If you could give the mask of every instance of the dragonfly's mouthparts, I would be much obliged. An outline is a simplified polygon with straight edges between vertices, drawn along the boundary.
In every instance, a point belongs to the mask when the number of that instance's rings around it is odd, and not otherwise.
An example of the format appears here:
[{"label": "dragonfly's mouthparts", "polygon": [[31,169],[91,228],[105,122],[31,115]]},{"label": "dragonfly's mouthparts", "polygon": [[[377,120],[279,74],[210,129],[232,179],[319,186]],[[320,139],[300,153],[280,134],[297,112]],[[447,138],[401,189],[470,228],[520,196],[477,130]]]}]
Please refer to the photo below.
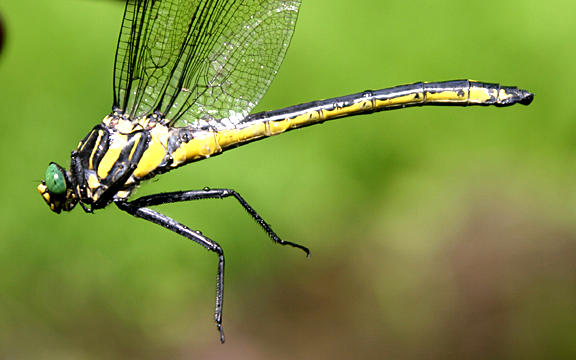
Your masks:
[{"label": "dragonfly's mouthparts", "polygon": [[37,186],[37,190],[48,205],[51,210],[59,214],[62,210],[69,211],[73,209],[78,201],[74,193],[71,189],[67,190],[64,194],[51,194],[48,188],[43,180],[42,183]]}]

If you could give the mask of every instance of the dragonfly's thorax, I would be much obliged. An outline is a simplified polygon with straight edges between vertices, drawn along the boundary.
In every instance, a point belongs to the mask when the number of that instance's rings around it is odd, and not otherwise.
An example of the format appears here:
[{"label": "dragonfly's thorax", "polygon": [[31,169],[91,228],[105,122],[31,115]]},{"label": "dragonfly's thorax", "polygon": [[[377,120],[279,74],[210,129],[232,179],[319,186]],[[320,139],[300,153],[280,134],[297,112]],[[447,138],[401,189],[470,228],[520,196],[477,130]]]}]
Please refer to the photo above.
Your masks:
[{"label": "dragonfly's thorax", "polygon": [[150,178],[192,161],[203,159],[221,151],[213,131],[193,131],[187,128],[168,127],[162,116],[155,114],[144,118],[132,120],[116,112],[109,115],[82,140],[71,156],[71,177],[80,201],[95,209],[104,207],[116,198],[127,198],[140,181]]}]

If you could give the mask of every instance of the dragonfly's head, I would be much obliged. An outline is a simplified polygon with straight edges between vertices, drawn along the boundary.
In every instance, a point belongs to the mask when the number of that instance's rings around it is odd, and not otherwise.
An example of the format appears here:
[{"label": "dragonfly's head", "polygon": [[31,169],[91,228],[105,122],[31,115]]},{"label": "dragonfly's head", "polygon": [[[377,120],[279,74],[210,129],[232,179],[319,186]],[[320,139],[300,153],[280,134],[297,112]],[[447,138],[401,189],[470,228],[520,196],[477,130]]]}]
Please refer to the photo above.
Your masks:
[{"label": "dragonfly's head", "polygon": [[46,171],[45,178],[37,188],[40,193],[52,211],[59,213],[63,210],[68,211],[72,210],[78,201],[77,197],[74,191],[68,174],[65,169],[55,163],[51,162]]}]

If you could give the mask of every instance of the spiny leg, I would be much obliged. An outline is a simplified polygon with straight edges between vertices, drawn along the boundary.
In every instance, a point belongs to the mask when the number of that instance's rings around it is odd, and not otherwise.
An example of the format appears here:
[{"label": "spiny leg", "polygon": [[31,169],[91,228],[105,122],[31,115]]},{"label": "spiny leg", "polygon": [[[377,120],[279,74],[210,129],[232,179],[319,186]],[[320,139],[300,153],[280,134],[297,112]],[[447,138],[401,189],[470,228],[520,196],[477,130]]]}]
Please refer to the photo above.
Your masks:
[{"label": "spiny leg", "polygon": [[170,203],[195,200],[208,199],[220,199],[232,196],[239,202],[248,213],[266,232],[271,239],[275,242],[282,245],[288,245],[300,249],[306,253],[308,258],[311,254],[307,247],[291,242],[282,240],[272,229],[268,223],[250,206],[242,196],[232,189],[214,189],[206,188],[202,190],[194,190],[155,194],[141,197],[130,202],[131,206],[141,207],[152,206]]},{"label": "spiny leg", "polygon": [[184,225],[166,216],[148,208],[133,204],[132,202],[120,201],[114,201],[118,208],[134,216],[150,221],[189,239],[218,254],[219,259],[218,263],[217,278],[215,314],[215,319],[220,336],[220,340],[223,344],[225,340],[222,325],[223,295],[224,283],[224,265],[225,263],[223,251],[219,244],[212,240],[204,236],[199,232],[192,230]]}]

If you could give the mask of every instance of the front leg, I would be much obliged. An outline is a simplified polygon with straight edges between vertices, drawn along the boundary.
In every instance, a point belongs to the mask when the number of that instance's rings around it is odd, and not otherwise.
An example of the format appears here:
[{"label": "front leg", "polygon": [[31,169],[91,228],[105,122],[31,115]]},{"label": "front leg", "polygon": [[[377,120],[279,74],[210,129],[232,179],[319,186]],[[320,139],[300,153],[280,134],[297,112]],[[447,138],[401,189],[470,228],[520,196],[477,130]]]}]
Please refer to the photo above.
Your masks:
[{"label": "front leg", "polygon": [[116,200],[115,203],[120,209],[134,216],[150,221],[187,238],[201,245],[207,249],[216,253],[219,257],[217,273],[216,299],[215,312],[215,319],[220,336],[220,340],[223,344],[225,340],[222,325],[223,296],[224,282],[224,269],[225,261],[223,251],[219,244],[212,240],[202,235],[200,232],[192,230],[184,225],[166,216],[148,208],[135,205],[131,202]]}]

